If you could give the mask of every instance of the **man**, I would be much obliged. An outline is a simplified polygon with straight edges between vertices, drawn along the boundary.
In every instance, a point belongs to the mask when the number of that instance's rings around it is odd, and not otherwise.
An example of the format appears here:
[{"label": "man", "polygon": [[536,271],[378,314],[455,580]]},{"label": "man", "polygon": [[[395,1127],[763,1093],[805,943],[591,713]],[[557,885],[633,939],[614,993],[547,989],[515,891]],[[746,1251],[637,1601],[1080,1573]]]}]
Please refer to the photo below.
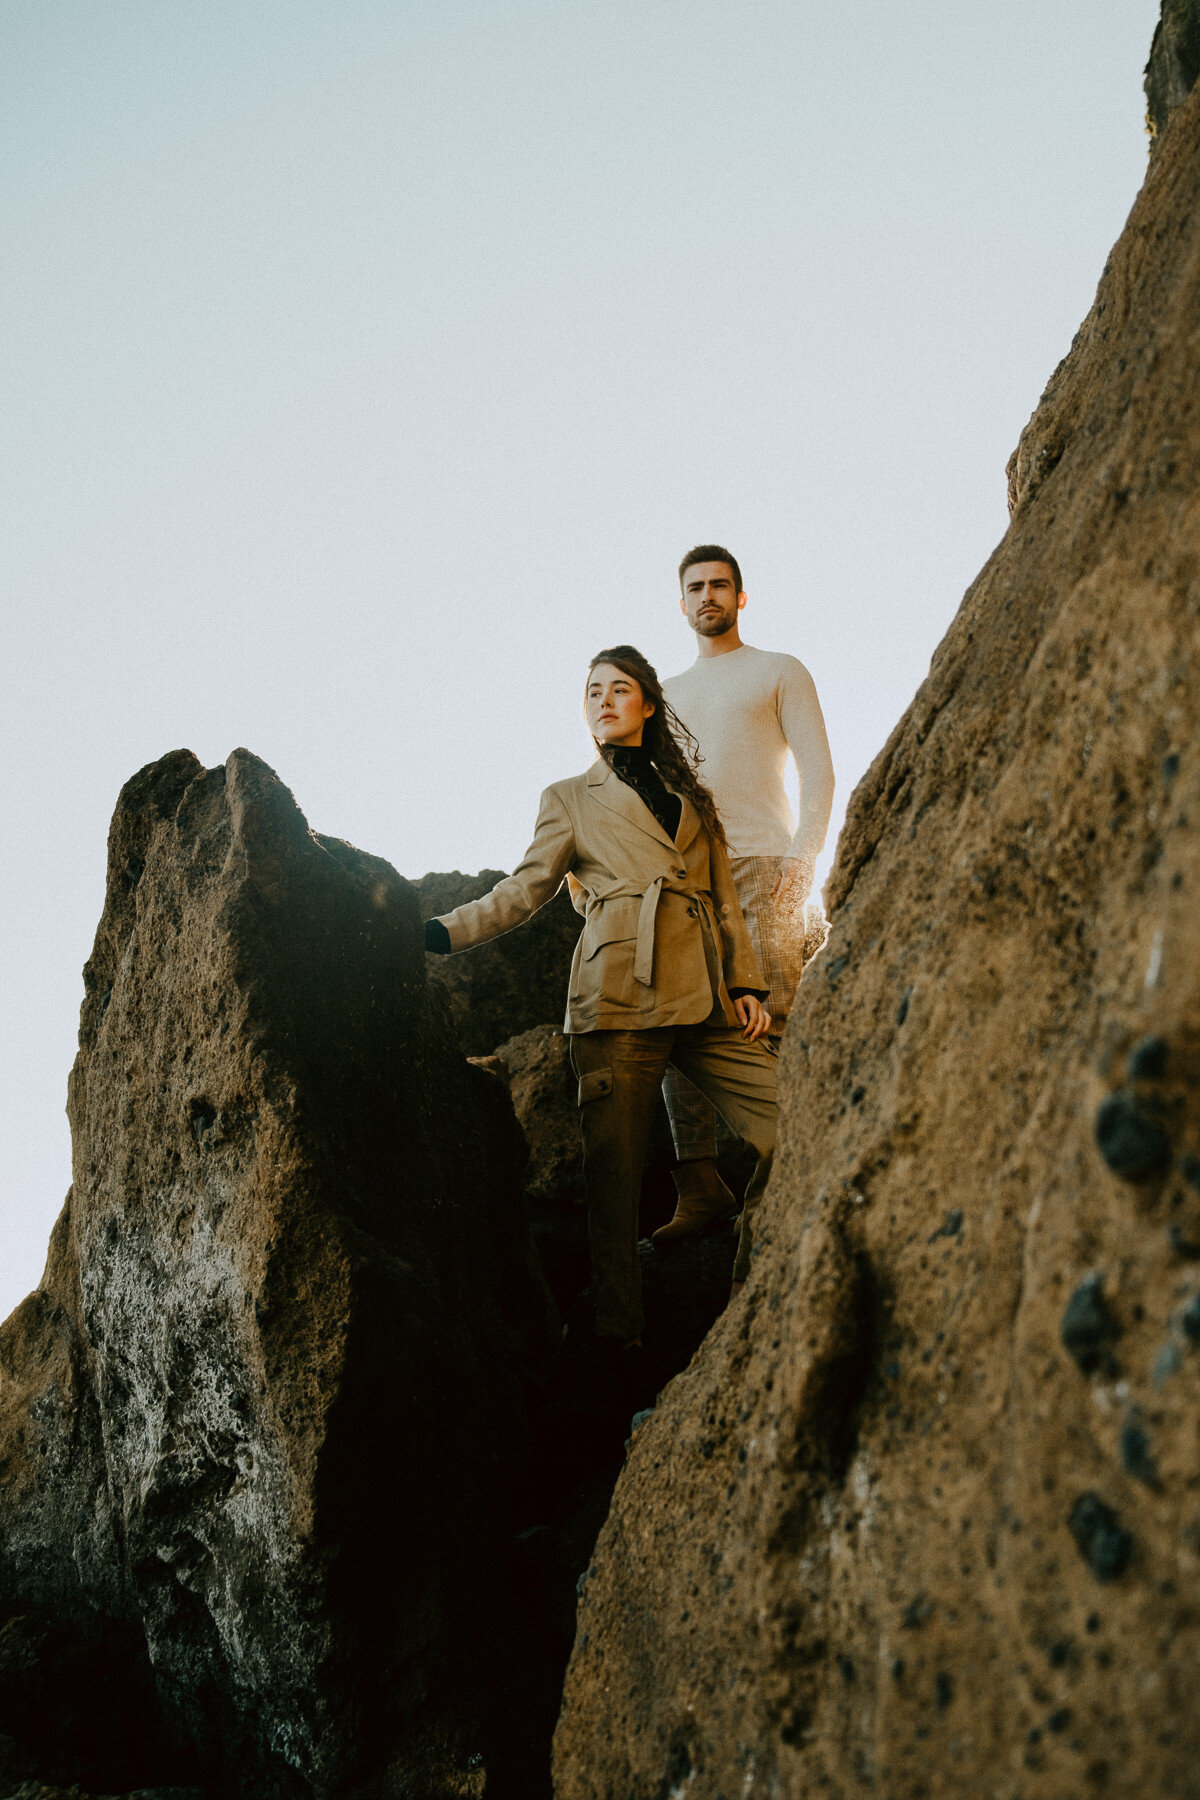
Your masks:
[{"label": "man", "polygon": [[[703,779],[715,797],[728,839],[734,880],[750,935],[770,988],[766,1006],[772,1017],[769,1040],[777,1047],[803,967],[806,904],[828,828],[834,788],[833,769],[821,710],[811,674],[794,656],[751,648],[740,637],[739,616],[747,603],[737,560],[719,544],[691,549],[680,566],[681,610],[697,638],[697,659],[688,670],[662,683],[667,699],[700,744]],[[716,1115],[709,1101],[673,1067],[662,1083],[677,1157],[677,1207],[673,1219],[653,1235],[659,1244],[696,1232],[736,1211],[736,1202],[717,1171]],[[783,781],[789,754],[799,775],[799,818],[794,820]]]}]

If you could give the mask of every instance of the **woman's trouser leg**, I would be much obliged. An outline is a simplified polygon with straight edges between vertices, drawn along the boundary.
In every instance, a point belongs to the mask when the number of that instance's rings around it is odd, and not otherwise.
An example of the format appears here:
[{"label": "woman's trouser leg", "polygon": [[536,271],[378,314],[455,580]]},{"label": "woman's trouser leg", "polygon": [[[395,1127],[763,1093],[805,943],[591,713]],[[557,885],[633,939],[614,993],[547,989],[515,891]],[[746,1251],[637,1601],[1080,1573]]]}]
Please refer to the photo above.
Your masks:
[{"label": "woman's trouser leg", "polygon": [[642,1331],[641,1276],[638,1254],[638,1215],[644,1164],[657,1099],[675,1032],[668,1027],[639,1031],[599,1031],[572,1035],[570,1042],[572,1062],[579,1081],[579,1102],[597,1335],[628,1340]]},{"label": "woman's trouser leg", "polygon": [[757,1153],[756,1167],[747,1188],[733,1280],[745,1280],[749,1272],[755,1210],[769,1174],[775,1141],[777,1112],[777,1059],[763,1041],[747,1042],[736,1028],[700,1026],[678,1030],[670,1059],[708,1097],[727,1122]]}]

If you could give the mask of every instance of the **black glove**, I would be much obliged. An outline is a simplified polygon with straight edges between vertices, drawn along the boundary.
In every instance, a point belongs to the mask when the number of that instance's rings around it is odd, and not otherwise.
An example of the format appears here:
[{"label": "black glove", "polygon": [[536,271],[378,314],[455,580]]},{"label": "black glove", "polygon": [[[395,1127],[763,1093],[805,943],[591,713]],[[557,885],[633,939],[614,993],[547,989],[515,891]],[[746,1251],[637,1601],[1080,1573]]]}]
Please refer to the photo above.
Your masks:
[{"label": "black glove", "polygon": [[424,946],[426,951],[436,954],[447,954],[451,952],[451,942],[447,928],[440,920],[434,918],[424,921]]}]

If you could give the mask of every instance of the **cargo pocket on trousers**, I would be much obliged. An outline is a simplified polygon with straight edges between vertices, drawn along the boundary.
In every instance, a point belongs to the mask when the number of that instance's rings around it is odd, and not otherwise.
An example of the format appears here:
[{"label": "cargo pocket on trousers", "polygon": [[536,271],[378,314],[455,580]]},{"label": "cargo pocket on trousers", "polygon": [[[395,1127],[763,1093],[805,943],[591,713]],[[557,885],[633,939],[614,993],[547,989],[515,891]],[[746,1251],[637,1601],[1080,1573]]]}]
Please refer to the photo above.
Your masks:
[{"label": "cargo pocket on trousers", "polygon": [[578,1104],[581,1108],[589,1102],[611,1093],[613,1084],[611,1068],[602,1068],[585,1073],[581,1076],[578,1086]]}]

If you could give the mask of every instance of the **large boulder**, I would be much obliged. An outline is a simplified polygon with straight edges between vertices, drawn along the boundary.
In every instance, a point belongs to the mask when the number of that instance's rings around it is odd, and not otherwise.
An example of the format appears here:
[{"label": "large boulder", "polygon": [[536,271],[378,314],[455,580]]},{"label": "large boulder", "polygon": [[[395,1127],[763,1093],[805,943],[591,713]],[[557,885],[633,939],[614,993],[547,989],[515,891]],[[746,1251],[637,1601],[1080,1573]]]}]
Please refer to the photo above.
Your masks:
[{"label": "large boulder", "polygon": [[829,888],[832,937],[805,975],[783,1048],[781,1138],[749,1285],[636,1435],[585,1584],[554,1758],[558,1800],[733,1800],[744,1795],[1046,1800],[1085,1795],[1188,1798],[1198,1793],[1200,1589],[1200,707],[1200,92],[1177,107],[1076,344],[1020,442],[1011,529],[966,598],[923,687],[854,797]]},{"label": "large boulder", "polygon": [[110,834],[107,900],[90,962],[70,1097],[75,1177],[41,1285],[0,1331],[0,1599],[32,1642],[46,1623],[90,1652],[89,1670],[128,1669],[129,1724],[110,1781],[126,1781],[129,1738],[158,1732],[220,1789],[260,1795],[429,1795],[538,1791],[517,1750],[526,1732],[519,1606],[508,1547],[527,1430],[522,1376],[544,1350],[549,1308],[532,1263],[519,1182],[524,1151],[502,1084],[466,1062],[425,976],[417,895],[386,863],[309,830],[290,793],[261,761],[242,750],[211,771],[182,751],[144,769],[123,789]]}]

